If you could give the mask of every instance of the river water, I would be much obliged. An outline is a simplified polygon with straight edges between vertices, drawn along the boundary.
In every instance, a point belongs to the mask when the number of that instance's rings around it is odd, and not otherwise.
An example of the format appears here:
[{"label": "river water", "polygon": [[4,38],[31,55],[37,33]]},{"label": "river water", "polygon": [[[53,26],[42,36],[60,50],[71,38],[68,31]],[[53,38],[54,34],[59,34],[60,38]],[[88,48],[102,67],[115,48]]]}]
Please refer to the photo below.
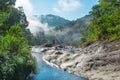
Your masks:
[{"label": "river water", "polygon": [[36,58],[37,62],[37,73],[33,75],[34,79],[35,80],[84,80],[86,79],[77,76],[69,73],[61,70],[57,68],[49,66],[49,65],[45,63],[42,59],[42,54],[40,54],[41,49],[39,48],[32,48],[32,55]]}]

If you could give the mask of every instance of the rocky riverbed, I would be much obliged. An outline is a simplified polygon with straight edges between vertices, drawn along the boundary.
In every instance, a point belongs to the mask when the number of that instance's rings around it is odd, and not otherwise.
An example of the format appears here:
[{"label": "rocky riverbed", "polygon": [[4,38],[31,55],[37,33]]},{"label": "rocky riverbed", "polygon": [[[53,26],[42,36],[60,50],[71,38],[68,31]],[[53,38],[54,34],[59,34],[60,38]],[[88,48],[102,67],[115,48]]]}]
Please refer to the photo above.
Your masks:
[{"label": "rocky riverbed", "polygon": [[63,48],[59,47],[44,48],[42,52],[44,54],[43,56],[43,60],[48,64],[51,66],[59,68],[70,73],[76,74],[76,75],[84,77],[90,80],[120,80],[120,43],[116,42],[112,42],[104,44],[101,44],[97,42],[94,43],[90,45],[83,48],[76,48],[69,46]]}]

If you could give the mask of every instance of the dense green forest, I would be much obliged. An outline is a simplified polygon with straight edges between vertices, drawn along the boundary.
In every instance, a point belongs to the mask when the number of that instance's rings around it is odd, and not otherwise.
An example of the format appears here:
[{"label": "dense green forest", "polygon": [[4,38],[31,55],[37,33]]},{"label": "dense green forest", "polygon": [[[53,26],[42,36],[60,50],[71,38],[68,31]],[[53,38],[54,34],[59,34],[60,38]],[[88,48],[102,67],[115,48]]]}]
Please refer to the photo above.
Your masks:
[{"label": "dense green forest", "polygon": [[30,50],[29,48],[27,39],[30,38],[29,36],[25,37],[26,33],[29,33],[29,30],[26,30],[28,23],[26,19],[26,17],[24,13],[21,8],[18,9],[14,8],[15,2],[15,0],[0,0],[0,80],[30,80],[29,78],[29,74],[35,71],[35,61],[31,54],[30,55]]},{"label": "dense green forest", "polygon": [[82,42],[97,41],[107,42],[109,41],[120,40],[120,0],[99,0],[99,4],[94,6],[92,9],[93,10],[89,13],[93,16],[93,19],[87,29],[87,33],[86,33],[87,35],[85,36],[83,36],[85,37],[81,39]]}]

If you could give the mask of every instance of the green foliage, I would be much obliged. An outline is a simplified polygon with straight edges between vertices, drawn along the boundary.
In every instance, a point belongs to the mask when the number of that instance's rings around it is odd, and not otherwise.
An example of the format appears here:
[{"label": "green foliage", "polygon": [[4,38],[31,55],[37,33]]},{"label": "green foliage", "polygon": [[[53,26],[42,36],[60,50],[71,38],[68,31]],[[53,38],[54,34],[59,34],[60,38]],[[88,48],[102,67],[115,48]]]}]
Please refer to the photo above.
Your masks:
[{"label": "green foliage", "polygon": [[28,23],[27,23],[25,15],[23,16],[24,13],[20,11],[13,7],[15,0],[0,0],[0,80],[26,80],[29,76],[29,74],[35,71],[35,66],[36,64],[34,58],[31,56],[29,47],[27,43],[27,39],[25,37],[25,29]]},{"label": "green foliage", "polygon": [[90,12],[93,17],[93,19],[90,24],[87,30],[88,35],[86,36],[85,36],[88,42],[89,41],[97,41],[95,40],[106,41],[104,42],[108,41],[119,40],[120,38],[119,34],[120,36],[120,0],[101,0],[99,1],[100,3],[98,5],[94,6],[92,11]]},{"label": "green foliage", "polygon": [[16,25],[11,26],[11,28],[10,28],[8,33],[11,35],[15,35],[13,36],[18,35],[15,37],[19,36],[22,36],[23,32],[22,33],[22,29],[19,24],[14,24]]},{"label": "green foliage", "polygon": [[83,43],[87,41],[86,38],[81,38],[80,42]]}]

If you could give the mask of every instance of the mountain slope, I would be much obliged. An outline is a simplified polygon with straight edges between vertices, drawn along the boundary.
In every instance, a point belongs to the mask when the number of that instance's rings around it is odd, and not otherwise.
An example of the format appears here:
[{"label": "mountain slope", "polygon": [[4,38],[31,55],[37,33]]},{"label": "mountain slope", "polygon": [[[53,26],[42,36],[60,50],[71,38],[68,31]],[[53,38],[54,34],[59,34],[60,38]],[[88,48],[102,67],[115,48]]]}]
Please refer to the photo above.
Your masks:
[{"label": "mountain slope", "polygon": [[85,31],[90,22],[92,18],[90,15],[87,15],[74,21],[72,21],[66,24],[55,27],[56,32],[58,32],[62,33],[56,36],[59,37],[59,41],[57,42],[70,45],[77,44],[80,42],[80,38],[84,35],[85,35]]},{"label": "mountain slope", "polygon": [[[87,25],[88,27],[88,25],[90,22],[92,18],[90,15],[87,15],[74,21],[72,21],[66,24],[58,26],[54,29],[59,30],[65,30],[67,28],[74,29],[73,32],[74,30],[78,32],[80,31],[81,28],[85,28]],[[79,30],[79,31],[78,31],[78,30]]]},{"label": "mountain slope", "polygon": [[[71,22],[62,25],[62,24],[58,26],[50,28],[49,29],[48,31],[40,31],[43,29],[39,29],[41,30],[36,34],[36,38],[37,44],[41,44],[48,43],[50,42],[51,44],[54,40],[56,44],[71,45],[78,45],[82,36],[83,36],[83,32],[85,32],[85,30],[90,22],[92,18],[90,15],[87,15],[74,21],[69,21]],[[53,19],[49,17],[49,21],[50,19],[54,20]],[[58,22],[60,21],[55,20]],[[54,23],[56,23],[55,21]]]},{"label": "mountain slope", "polygon": [[48,26],[52,26],[51,27],[65,24],[69,22],[70,22],[70,21],[61,17],[55,15],[49,14],[47,15],[42,15],[38,18],[40,18],[40,22],[43,23],[48,23]]}]

